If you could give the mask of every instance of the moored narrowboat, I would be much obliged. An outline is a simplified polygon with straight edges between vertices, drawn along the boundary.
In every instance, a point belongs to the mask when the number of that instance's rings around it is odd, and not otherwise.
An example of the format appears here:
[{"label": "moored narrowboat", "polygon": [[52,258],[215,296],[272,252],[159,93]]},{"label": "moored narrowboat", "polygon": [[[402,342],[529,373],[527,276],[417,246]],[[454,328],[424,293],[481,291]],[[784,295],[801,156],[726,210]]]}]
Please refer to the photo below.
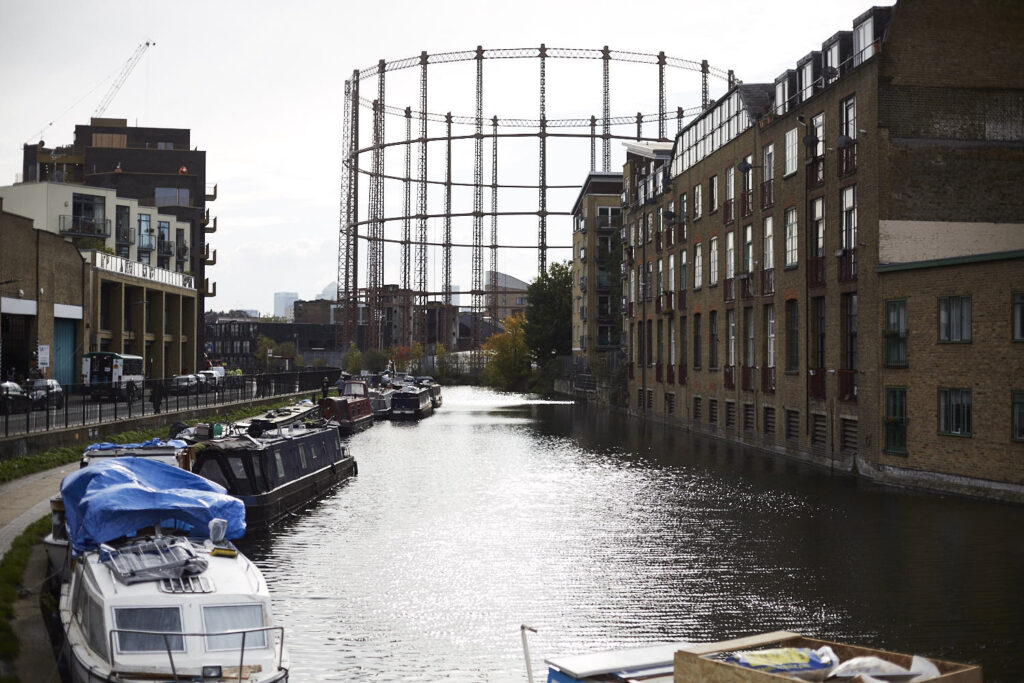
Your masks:
[{"label": "moored narrowboat", "polygon": [[406,385],[396,392],[392,399],[392,407],[391,420],[416,420],[429,416],[433,411],[433,406],[428,388],[416,385]]}]

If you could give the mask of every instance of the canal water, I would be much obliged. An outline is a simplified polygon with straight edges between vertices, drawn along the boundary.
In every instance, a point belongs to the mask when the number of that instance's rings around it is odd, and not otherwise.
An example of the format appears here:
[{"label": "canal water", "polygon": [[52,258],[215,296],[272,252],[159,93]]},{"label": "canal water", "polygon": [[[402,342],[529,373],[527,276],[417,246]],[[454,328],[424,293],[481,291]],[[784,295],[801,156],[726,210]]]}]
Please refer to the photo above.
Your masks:
[{"label": "canal water", "polygon": [[1024,680],[1024,589],[1024,508],[886,489],[810,469],[754,451],[581,406],[468,387],[450,387],[441,410],[419,423],[381,423],[351,439],[360,474],[328,497],[263,537],[247,538],[243,547],[264,570],[286,631],[296,681],[527,681],[519,625],[537,628],[528,638],[535,678],[545,680],[544,658],[670,640],[708,641],[782,628],[822,638],[985,665],[986,681]]}]

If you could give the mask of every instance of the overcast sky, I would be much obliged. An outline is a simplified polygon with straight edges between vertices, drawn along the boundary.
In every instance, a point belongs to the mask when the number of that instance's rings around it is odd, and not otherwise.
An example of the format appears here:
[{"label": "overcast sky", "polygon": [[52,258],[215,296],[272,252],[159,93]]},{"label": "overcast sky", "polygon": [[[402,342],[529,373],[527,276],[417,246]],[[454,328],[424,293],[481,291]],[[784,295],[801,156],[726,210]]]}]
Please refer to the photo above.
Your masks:
[{"label": "overcast sky", "polygon": [[[523,47],[602,48],[667,55],[732,70],[744,82],[769,82],[870,7],[868,3],[813,0],[720,0],[714,3],[521,0],[517,2],[212,2],[0,1],[0,184],[11,184],[21,170],[22,144],[44,139],[48,146],[71,143],[74,126],[89,118],[136,47],[145,40],[155,41],[104,114],[128,119],[130,125],[191,128],[192,144],[207,151],[207,181],[219,185],[219,198],[209,206],[218,219],[218,232],[208,237],[219,261],[208,273],[219,294],[207,304],[213,310],[244,308],[272,312],[275,291],[295,291],[310,299],[336,278],[343,87],[354,70],[427,52]],[[538,60],[485,61],[485,116],[537,118]],[[547,118],[600,115],[601,63],[548,59]],[[657,112],[656,67],[612,64],[612,116]],[[474,65],[431,66],[429,111],[473,115]],[[549,147],[549,183],[579,183],[589,170],[589,143],[551,143]],[[536,139],[499,144],[500,181],[537,183]],[[668,107],[699,105],[699,75],[680,69],[668,75]],[[387,103],[394,106],[418,105],[417,71],[388,73]],[[498,269],[528,282],[538,272],[534,250],[501,250]],[[537,219],[502,222],[501,243],[536,244]],[[453,180],[472,182],[472,145],[453,150]],[[470,251],[456,249],[453,258],[453,284],[470,289]],[[501,210],[537,206],[536,190],[499,194]],[[569,222],[551,217],[548,242],[553,246],[570,244]],[[576,190],[549,193],[548,210],[570,210]],[[443,148],[430,147],[430,178],[443,179]],[[385,282],[400,282],[397,251],[386,251]],[[401,185],[386,187],[390,213],[401,214]],[[387,139],[404,138],[404,119],[387,118]],[[404,163],[401,151],[387,157],[387,172],[401,175]],[[452,240],[471,242],[470,223],[455,223]],[[439,288],[440,253],[431,249],[430,281]],[[621,144],[613,144],[612,171],[622,167]],[[453,209],[472,204],[471,193],[453,197]],[[490,142],[485,142],[485,183],[490,178]],[[568,251],[551,250],[548,262],[570,257]],[[724,93],[724,83],[711,81],[712,98]],[[375,80],[363,80],[363,94],[376,92]],[[440,196],[430,196],[430,212],[440,212]],[[440,239],[441,223],[430,223],[431,239]],[[490,219],[486,217],[484,243],[489,241]]]}]

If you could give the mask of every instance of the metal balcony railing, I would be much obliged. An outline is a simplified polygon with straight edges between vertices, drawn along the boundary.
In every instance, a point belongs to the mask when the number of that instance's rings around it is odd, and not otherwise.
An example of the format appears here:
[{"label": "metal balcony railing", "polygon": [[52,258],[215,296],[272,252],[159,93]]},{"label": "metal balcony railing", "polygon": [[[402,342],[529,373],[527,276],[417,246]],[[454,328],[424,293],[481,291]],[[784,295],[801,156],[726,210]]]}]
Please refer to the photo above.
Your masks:
[{"label": "metal balcony railing", "polygon": [[817,257],[808,257],[807,279],[809,287],[819,287],[824,286],[825,282],[824,271],[824,257],[819,256]]},{"label": "metal balcony railing", "polygon": [[656,252],[660,253],[662,250],[662,232],[657,232],[654,236],[654,243]]},{"label": "metal balcony railing", "polygon": [[110,219],[102,219],[88,218],[80,216],[66,215],[59,215],[59,226],[60,234],[75,237],[85,237],[106,238],[111,235],[111,223]]},{"label": "metal balcony railing", "polygon": [[685,363],[680,363],[678,366],[677,378],[679,386],[685,386],[687,378],[687,369]]},{"label": "metal balcony railing", "polygon": [[680,245],[686,242],[687,238],[687,217],[681,217],[677,222],[676,227],[675,225],[676,235],[675,242]]},{"label": "metal balcony railing", "polygon": [[839,269],[838,276],[839,282],[855,282],[857,279],[857,248],[849,248],[843,250],[839,257]]},{"label": "metal balcony railing", "polygon": [[156,236],[152,234],[142,233],[138,235],[137,250],[144,251],[154,251],[156,244]]},{"label": "metal balcony railing", "polygon": [[663,313],[671,313],[675,307],[675,293],[672,291],[665,291],[662,295],[663,302],[661,308]]},{"label": "metal balcony railing", "polygon": [[755,368],[752,366],[743,365],[741,368],[741,387],[743,391],[754,391],[754,374]]},{"label": "metal balcony railing", "polygon": [[744,190],[741,194],[741,215],[744,217],[749,217],[753,212],[752,190]]},{"label": "metal balcony railing", "polygon": [[157,247],[157,251],[158,255],[163,256],[171,256],[174,252],[174,242],[166,240],[158,240]]},{"label": "metal balcony railing", "polygon": [[753,277],[748,273],[736,276],[740,284],[740,297],[743,299],[750,299],[756,296],[756,289]]},{"label": "metal balcony railing", "polygon": [[735,217],[734,208],[734,199],[725,199],[723,206],[723,220],[726,225],[733,222]]},{"label": "metal balcony railing", "polygon": [[842,402],[853,403],[857,403],[857,371],[849,369],[841,369],[837,371],[839,388],[839,400]]},{"label": "metal balcony railing", "polygon": [[826,372],[824,368],[811,369],[808,379],[808,393],[811,398],[822,400],[826,398],[826,386],[825,382]]},{"label": "metal balcony railing", "polygon": [[677,310],[682,311],[686,311],[686,294],[687,294],[686,290],[682,290],[677,293]]},{"label": "metal balcony railing", "polygon": [[660,383],[664,382],[663,381],[663,363],[659,362],[655,364],[655,380]]},{"label": "metal balcony railing", "polygon": [[634,363],[630,362],[628,365],[628,375],[630,380],[636,379],[635,378]]},{"label": "metal balcony railing", "polygon": [[181,245],[179,244],[176,248],[176,256],[178,260],[187,260],[189,256],[189,249],[188,245]]},{"label": "metal balcony railing", "polygon": [[135,232],[134,228],[121,226],[116,228],[115,234],[117,245],[130,245],[135,243]]},{"label": "metal balcony railing", "polygon": [[761,194],[761,205],[762,209],[770,208],[774,203],[774,196],[773,179],[768,179],[761,183],[760,187],[761,189],[760,196]]},{"label": "metal balcony railing", "polygon": [[773,295],[775,291],[774,274],[774,268],[761,269],[761,288],[762,294],[766,296]]},{"label": "metal balcony railing", "polygon": [[820,187],[824,182],[824,157],[817,157],[808,161],[806,168],[806,188],[809,189]]},{"label": "metal balcony railing", "polygon": [[735,301],[735,282],[734,278],[727,278],[723,281],[724,283],[723,292],[725,301]]},{"label": "metal balcony railing", "polygon": [[735,389],[735,365],[727,365],[723,367],[724,388],[730,390]]},{"label": "metal balcony railing", "polygon": [[662,311],[662,296],[656,297],[654,302],[655,304],[655,313],[659,315]]},{"label": "metal balcony railing", "polygon": [[845,148],[841,147],[837,149],[837,176],[842,177],[847,176],[855,171],[857,167],[857,150],[856,143],[854,140],[851,145]]},{"label": "metal balcony railing", "polygon": [[763,393],[775,393],[776,387],[776,375],[774,366],[762,366],[760,370],[761,374],[761,388]]},{"label": "metal balcony railing", "polygon": [[634,318],[634,302],[629,302],[627,308],[627,317],[631,319]]},{"label": "metal balcony railing", "polygon": [[675,375],[674,368],[673,364],[669,364],[666,366],[667,376],[667,384],[674,385],[675,381]]},{"label": "metal balcony railing", "polygon": [[621,220],[619,216],[613,216],[601,215],[596,217],[596,228],[599,230],[608,230],[619,229],[621,225]]}]

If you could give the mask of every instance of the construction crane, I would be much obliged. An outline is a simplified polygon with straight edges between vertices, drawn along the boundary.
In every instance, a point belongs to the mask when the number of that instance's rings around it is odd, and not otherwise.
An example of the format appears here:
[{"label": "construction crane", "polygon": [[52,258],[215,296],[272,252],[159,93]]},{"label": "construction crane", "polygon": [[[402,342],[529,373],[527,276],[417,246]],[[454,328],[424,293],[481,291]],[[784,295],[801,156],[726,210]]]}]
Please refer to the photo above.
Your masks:
[{"label": "construction crane", "polygon": [[141,59],[143,55],[149,47],[157,44],[148,40],[138,46],[132,55],[125,64],[112,85],[92,115],[94,118],[101,117],[128,77]]}]

